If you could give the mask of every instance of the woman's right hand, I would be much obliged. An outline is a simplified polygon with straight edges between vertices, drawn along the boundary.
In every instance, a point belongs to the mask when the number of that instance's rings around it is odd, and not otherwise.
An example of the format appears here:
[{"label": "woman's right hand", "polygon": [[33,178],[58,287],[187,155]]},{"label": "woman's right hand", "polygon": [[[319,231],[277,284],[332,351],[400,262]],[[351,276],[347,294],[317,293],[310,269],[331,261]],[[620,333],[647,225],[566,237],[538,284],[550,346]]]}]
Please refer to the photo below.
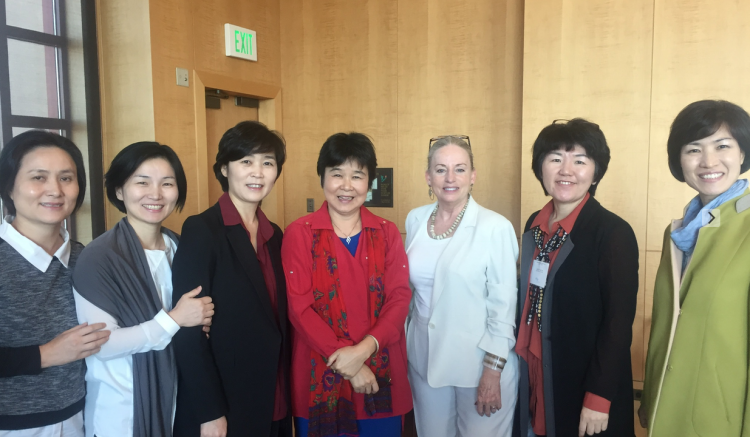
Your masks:
[{"label": "woman's right hand", "polygon": [[349,380],[353,388],[356,393],[373,394],[378,392],[379,388],[374,374],[367,365],[362,365],[362,366],[357,374]]},{"label": "woman's right hand", "polygon": [[643,428],[648,428],[648,414],[642,403],[641,404],[638,410],[638,416],[640,424]]},{"label": "woman's right hand", "polygon": [[219,418],[212,421],[201,424],[200,429],[200,437],[225,437],[227,433],[227,421],[225,415]]},{"label": "woman's right hand", "polygon": [[202,325],[210,325],[212,316],[214,315],[214,305],[210,296],[206,296],[199,298],[195,297],[201,292],[202,287],[200,286],[183,295],[177,303],[175,307],[169,314],[180,327],[190,327]]},{"label": "woman's right hand", "polygon": [[59,334],[51,341],[39,347],[41,359],[41,368],[63,365],[75,361],[85,358],[98,352],[103,344],[109,339],[110,331],[101,329],[106,327],[106,323],[98,323],[90,325],[84,323]]}]

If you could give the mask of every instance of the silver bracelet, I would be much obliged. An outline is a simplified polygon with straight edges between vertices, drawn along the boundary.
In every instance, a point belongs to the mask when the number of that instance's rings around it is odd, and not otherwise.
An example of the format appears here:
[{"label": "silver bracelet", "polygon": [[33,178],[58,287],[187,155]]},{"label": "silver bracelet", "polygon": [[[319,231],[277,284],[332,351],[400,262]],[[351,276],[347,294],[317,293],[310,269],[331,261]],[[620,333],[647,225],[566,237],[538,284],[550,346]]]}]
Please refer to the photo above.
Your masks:
[{"label": "silver bracelet", "polygon": [[483,366],[496,371],[502,371],[507,361],[506,359],[493,354],[486,352],[483,361]]}]

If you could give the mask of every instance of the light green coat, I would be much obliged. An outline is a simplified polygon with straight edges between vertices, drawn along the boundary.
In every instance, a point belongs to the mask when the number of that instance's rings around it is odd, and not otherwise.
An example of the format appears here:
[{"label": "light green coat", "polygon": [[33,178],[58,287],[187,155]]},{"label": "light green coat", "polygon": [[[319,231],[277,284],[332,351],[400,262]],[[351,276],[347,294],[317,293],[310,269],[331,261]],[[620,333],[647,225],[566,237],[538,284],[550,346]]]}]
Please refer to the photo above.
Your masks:
[{"label": "light green coat", "polygon": [[695,250],[680,285],[680,275],[683,253],[673,243],[670,237],[671,228],[681,225],[681,220],[674,222],[665,232],[662,257],[655,282],[651,330],[642,403],[649,415],[649,437],[750,437],[750,404],[748,400],[748,325],[750,321],[750,194],[749,190],[741,196],[720,206],[720,225],[716,227],[705,226],[700,231]]}]

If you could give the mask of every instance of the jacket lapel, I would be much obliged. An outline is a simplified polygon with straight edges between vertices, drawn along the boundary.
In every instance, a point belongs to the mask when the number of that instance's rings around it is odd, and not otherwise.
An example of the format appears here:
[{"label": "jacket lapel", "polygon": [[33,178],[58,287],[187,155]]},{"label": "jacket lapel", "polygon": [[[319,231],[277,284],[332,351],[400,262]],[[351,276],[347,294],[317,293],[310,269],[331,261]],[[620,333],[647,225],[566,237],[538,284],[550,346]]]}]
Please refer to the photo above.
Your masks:
[{"label": "jacket lapel", "polygon": [[520,268],[519,272],[520,280],[518,292],[516,319],[516,337],[518,334],[518,328],[520,325],[525,303],[526,295],[528,293],[529,281],[529,273],[533,260],[535,249],[535,244],[532,230],[527,232],[522,235],[521,242],[521,253]]},{"label": "jacket lapel", "polygon": [[[670,255],[672,271],[673,300],[676,312],[681,305],[680,298],[680,292],[682,280],[682,266],[684,254],[675,244],[670,237],[669,241],[670,247],[663,250],[670,250]],[[681,227],[682,219],[673,221],[671,230]]]},{"label": "jacket lapel", "polygon": [[574,248],[575,246],[570,235],[559,249],[553,265],[551,267],[547,279],[545,290],[545,298],[543,304],[546,303],[553,287],[556,274]]},{"label": "jacket lapel", "polygon": [[276,281],[277,310],[278,314],[279,326],[283,336],[286,337],[286,323],[283,322],[287,319],[287,297],[285,283],[285,279],[281,260],[280,249],[280,244],[276,244],[277,234],[274,232],[274,236],[266,243],[273,267]]},{"label": "jacket lapel", "polygon": [[245,273],[248,277],[261,302],[264,311],[271,321],[276,324],[271,303],[263,277],[262,270],[258,261],[252,245],[244,228],[240,225],[227,227],[227,238]]}]

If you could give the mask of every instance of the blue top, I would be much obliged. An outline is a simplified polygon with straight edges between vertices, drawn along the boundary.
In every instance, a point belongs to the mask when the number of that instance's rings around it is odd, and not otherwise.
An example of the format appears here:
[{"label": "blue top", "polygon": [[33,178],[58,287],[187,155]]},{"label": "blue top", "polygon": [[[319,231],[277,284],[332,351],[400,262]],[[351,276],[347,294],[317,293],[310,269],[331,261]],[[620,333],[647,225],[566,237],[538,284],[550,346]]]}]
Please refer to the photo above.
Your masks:
[{"label": "blue top", "polygon": [[344,245],[348,249],[352,256],[356,256],[356,252],[358,245],[359,238],[361,234],[361,232],[350,237],[350,241],[351,242],[347,243],[346,238],[341,238],[340,236],[340,239]]}]

